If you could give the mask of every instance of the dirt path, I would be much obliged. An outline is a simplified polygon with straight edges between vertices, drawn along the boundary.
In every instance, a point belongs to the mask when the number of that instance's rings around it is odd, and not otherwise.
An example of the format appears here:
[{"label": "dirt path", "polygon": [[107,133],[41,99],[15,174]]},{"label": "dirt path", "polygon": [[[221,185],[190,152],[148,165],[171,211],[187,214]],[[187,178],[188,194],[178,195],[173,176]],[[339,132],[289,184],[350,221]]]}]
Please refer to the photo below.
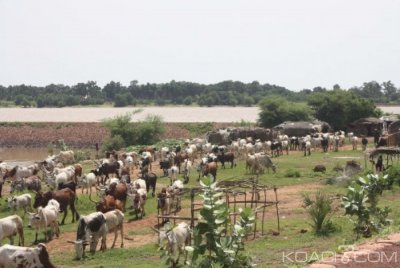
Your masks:
[{"label": "dirt path", "polygon": [[[144,219],[129,222],[125,220],[124,227],[124,237],[129,239],[124,239],[124,248],[135,248],[150,244],[155,244],[157,241],[157,234],[150,232],[150,227],[156,226],[157,222],[156,214],[146,215]],[[280,217],[289,217],[293,213],[293,209],[300,208],[302,203],[302,198],[301,193],[305,191],[312,192],[322,187],[318,182],[282,187],[278,189]],[[68,251],[73,251],[73,245],[65,241],[70,240],[75,240],[76,236],[76,232],[63,232],[58,239],[56,238],[47,244],[50,253],[54,253]],[[111,234],[107,236],[107,246],[110,247],[113,241],[114,236]],[[121,242],[119,235],[116,242],[116,247],[119,247]],[[184,209],[180,214],[188,214],[189,209]],[[271,215],[275,216],[275,210],[270,210]],[[134,232],[134,234],[129,234],[130,232]]]}]

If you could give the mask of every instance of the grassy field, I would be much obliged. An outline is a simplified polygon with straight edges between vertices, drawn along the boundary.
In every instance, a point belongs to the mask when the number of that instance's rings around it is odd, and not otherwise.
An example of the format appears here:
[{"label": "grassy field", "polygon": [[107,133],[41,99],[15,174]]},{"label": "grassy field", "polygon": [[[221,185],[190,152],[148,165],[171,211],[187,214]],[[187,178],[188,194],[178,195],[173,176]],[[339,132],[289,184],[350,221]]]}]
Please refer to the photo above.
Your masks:
[{"label": "grassy field", "polygon": [[[314,235],[311,229],[310,220],[302,205],[302,194],[308,192],[323,191],[333,196],[345,193],[346,187],[326,184],[329,179],[339,175],[333,168],[339,166],[343,167],[348,160],[354,159],[364,166],[364,156],[361,151],[342,151],[333,153],[312,152],[311,156],[304,157],[302,153],[298,152],[272,159],[277,166],[277,174],[264,174],[258,178],[260,182],[272,186],[277,186],[280,203],[280,235],[276,236],[271,235],[272,230],[277,230],[276,221],[274,216],[275,210],[269,209],[265,227],[266,235],[247,242],[246,251],[253,256],[258,267],[301,267],[307,264],[301,261],[296,263],[283,259],[283,255],[296,250],[306,252],[310,255],[315,252],[320,255],[325,251],[338,251],[338,245],[358,243],[362,241],[353,234],[353,225],[349,218],[345,217],[339,201],[332,201],[335,211],[331,218],[339,230],[327,237],[322,237]],[[155,244],[157,239],[149,227],[156,222],[156,202],[155,198],[150,197],[146,205],[146,217],[142,220],[136,220],[134,215],[126,212],[126,218],[129,223],[125,228],[125,233],[134,239],[125,249],[120,249],[118,239],[116,249],[108,250],[104,253],[98,252],[93,256],[88,254],[86,258],[79,261],[75,260],[72,246],[65,241],[69,236],[73,239],[77,224],[71,224],[70,212],[65,225],[61,227],[62,236],[50,242],[49,247],[51,259],[56,265],[63,267],[165,267],[163,260],[160,260]],[[389,218],[394,220],[391,226],[385,230],[382,235],[399,230],[400,224],[399,218],[400,212],[396,209],[400,204],[400,189],[395,186],[394,190],[385,192],[380,202],[393,208]],[[245,173],[245,165],[243,161],[239,161],[237,167],[218,170],[217,180],[236,180],[253,177]],[[80,195],[77,203],[77,207],[80,214],[84,215],[93,211],[93,205],[86,195]],[[317,164],[324,164],[327,170],[324,174],[312,172],[313,167]],[[34,233],[26,227],[26,244],[30,245],[34,239]],[[197,173],[193,172],[190,177],[190,181],[187,187],[197,187]],[[10,215],[4,200],[0,207],[0,217]],[[166,178],[158,178],[158,189],[170,181]],[[299,177],[290,177],[295,171],[299,172]],[[188,197],[184,201],[184,207],[188,206]],[[145,242],[135,238],[148,238]],[[92,165],[86,164],[85,169],[89,169]],[[39,238],[43,238],[43,234],[40,234]]]}]

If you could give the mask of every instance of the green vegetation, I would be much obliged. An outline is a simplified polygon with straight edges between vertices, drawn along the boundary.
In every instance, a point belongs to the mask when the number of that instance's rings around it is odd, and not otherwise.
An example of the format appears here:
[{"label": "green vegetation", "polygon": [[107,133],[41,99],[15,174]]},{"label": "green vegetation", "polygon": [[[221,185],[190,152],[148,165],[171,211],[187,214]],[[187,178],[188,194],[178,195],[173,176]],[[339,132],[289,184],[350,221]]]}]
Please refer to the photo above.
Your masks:
[{"label": "green vegetation", "polygon": [[244,242],[253,224],[255,217],[251,209],[247,208],[240,211],[238,223],[232,224],[229,209],[224,200],[223,193],[217,188],[217,183],[213,177],[204,177],[200,182],[203,193],[203,207],[199,213],[202,219],[195,227],[193,234],[193,245],[186,249],[192,253],[192,261],[191,266],[196,267],[222,267],[226,268],[245,267],[252,267],[252,258],[247,254],[243,254],[245,250]]},{"label": "green vegetation", "polygon": [[308,101],[308,104],[314,109],[316,118],[320,120],[328,122],[336,130],[342,129],[342,130],[347,128],[348,124],[360,118],[374,116],[381,116],[381,111],[376,109],[374,104],[372,101],[356,95],[352,92],[338,89],[337,90],[329,91],[313,94]]},{"label": "green vegetation", "polygon": [[303,202],[306,209],[312,220],[312,226],[316,235],[328,235],[336,230],[336,228],[330,219],[332,212],[331,202],[330,197],[326,194],[320,192],[316,192],[314,199],[311,198],[309,194],[303,194]]},{"label": "green vegetation", "polygon": [[130,122],[133,114],[141,112],[139,110],[132,111],[133,112],[107,119],[103,120],[103,126],[110,130],[111,136],[103,141],[102,149],[103,151],[115,149],[116,150],[131,145],[149,145],[158,142],[161,134],[165,131],[165,127],[163,121],[159,116],[149,115],[143,120],[135,123]]},{"label": "green vegetation", "polygon": [[[310,96],[316,93],[326,93],[327,89],[319,87],[311,89],[304,89],[298,92],[291,91],[283,87],[269,84],[261,84],[256,81],[245,83],[238,81],[224,81],[214,84],[204,84],[172,81],[168,83],[154,84],[149,83],[141,84],[134,80],[128,86],[112,81],[101,88],[94,81],[90,81],[70,86],[59,84],[52,84],[42,87],[24,85],[0,86],[0,106],[5,107],[17,105],[27,107],[32,106],[43,107],[88,106],[110,104],[116,107],[143,105],[191,105],[196,104],[202,106],[225,105],[234,106],[238,105],[245,106],[257,105],[263,97],[280,96],[292,102],[306,102]],[[376,103],[398,103],[400,99],[400,91],[390,80],[381,84],[371,81],[359,87],[350,88],[349,91],[362,98],[366,98]],[[333,85],[334,90],[340,89],[339,85]]]},{"label": "green vegetation", "polygon": [[346,215],[355,216],[358,218],[355,224],[354,230],[358,235],[361,234],[366,237],[371,236],[373,232],[379,232],[384,226],[389,224],[390,222],[387,218],[390,211],[390,208],[386,206],[383,209],[378,207],[378,201],[384,190],[388,188],[388,175],[383,176],[371,174],[368,174],[365,178],[359,177],[348,189],[347,195],[343,197],[342,204],[345,209]]},{"label": "green vegetation", "polygon": [[259,104],[261,111],[259,115],[259,122],[261,126],[269,128],[273,127],[285,121],[306,121],[311,119],[312,113],[311,109],[307,105],[300,103],[296,103],[288,101],[281,97],[265,97]]}]

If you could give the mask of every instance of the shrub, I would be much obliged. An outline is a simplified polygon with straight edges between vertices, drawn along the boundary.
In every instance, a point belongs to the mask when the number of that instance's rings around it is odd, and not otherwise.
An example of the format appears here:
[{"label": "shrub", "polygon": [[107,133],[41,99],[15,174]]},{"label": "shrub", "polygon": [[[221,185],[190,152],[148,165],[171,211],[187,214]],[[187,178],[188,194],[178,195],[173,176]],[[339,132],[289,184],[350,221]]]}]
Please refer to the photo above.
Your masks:
[{"label": "shrub", "polygon": [[387,187],[388,183],[386,175],[381,177],[380,175],[368,174],[365,178],[359,177],[348,189],[346,196],[342,197],[342,205],[345,209],[345,214],[351,216],[356,216],[357,220],[355,223],[354,231],[359,235],[361,234],[366,237],[371,236],[373,232],[379,232],[384,226],[389,224],[391,222],[387,218],[389,214],[390,210],[388,207],[381,208],[377,207],[379,197]]},{"label": "shrub", "polygon": [[110,137],[105,139],[102,144],[101,149],[102,152],[114,150],[118,150],[126,146],[123,138],[119,135],[114,135],[116,136]]},{"label": "shrub", "polygon": [[76,162],[84,161],[85,160],[89,160],[91,159],[91,155],[90,151],[83,151],[79,150],[75,152],[75,158]]},{"label": "shrub", "polygon": [[291,177],[297,178],[301,177],[301,175],[299,171],[298,170],[288,169],[287,171],[286,169],[285,176],[286,177],[288,177],[293,178]]},{"label": "shrub", "polygon": [[119,136],[122,138],[124,145],[148,145],[156,142],[160,140],[160,136],[165,130],[165,126],[160,116],[149,115],[142,121],[135,123],[130,122],[132,115],[141,111],[142,110],[136,110],[130,113],[103,120],[103,126],[110,130],[111,137]]},{"label": "shrub", "polygon": [[314,232],[318,235],[328,235],[336,230],[336,228],[333,224],[329,218],[332,212],[331,201],[327,195],[320,192],[317,192],[313,200],[308,194],[303,194],[303,199],[304,205],[306,209],[312,220],[312,225]]}]

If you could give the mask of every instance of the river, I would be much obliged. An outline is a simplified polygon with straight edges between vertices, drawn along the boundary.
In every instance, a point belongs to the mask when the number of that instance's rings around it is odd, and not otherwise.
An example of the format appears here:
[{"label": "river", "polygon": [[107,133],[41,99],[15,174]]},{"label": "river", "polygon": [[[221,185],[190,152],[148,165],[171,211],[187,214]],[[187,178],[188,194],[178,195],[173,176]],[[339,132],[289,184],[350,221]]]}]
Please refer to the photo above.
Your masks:
[{"label": "river", "polygon": [[[103,119],[125,114],[133,111],[138,108],[130,107],[119,108],[81,107],[68,107],[66,108],[0,108],[0,122],[101,122]],[[133,115],[131,120],[135,121],[142,120],[147,116],[151,114],[161,116],[165,122],[230,122],[240,122],[241,120],[254,122],[258,119],[259,107],[188,107],[184,106],[180,107],[174,107],[143,107],[141,112]]]},{"label": "river", "polygon": [[[131,107],[117,108],[105,107],[68,107],[64,108],[0,108],[0,122],[100,122],[104,119],[134,111],[137,108]],[[256,122],[258,117],[259,107],[227,107],[223,106],[211,107],[199,107],[175,106],[173,107],[143,107],[141,112],[132,116],[133,121],[143,120],[149,114],[162,116],[164,122],[239,122],[242,120],[252,122]],[[400,114],[400,106],[382,106],[381,108],[384,112]]]}]

